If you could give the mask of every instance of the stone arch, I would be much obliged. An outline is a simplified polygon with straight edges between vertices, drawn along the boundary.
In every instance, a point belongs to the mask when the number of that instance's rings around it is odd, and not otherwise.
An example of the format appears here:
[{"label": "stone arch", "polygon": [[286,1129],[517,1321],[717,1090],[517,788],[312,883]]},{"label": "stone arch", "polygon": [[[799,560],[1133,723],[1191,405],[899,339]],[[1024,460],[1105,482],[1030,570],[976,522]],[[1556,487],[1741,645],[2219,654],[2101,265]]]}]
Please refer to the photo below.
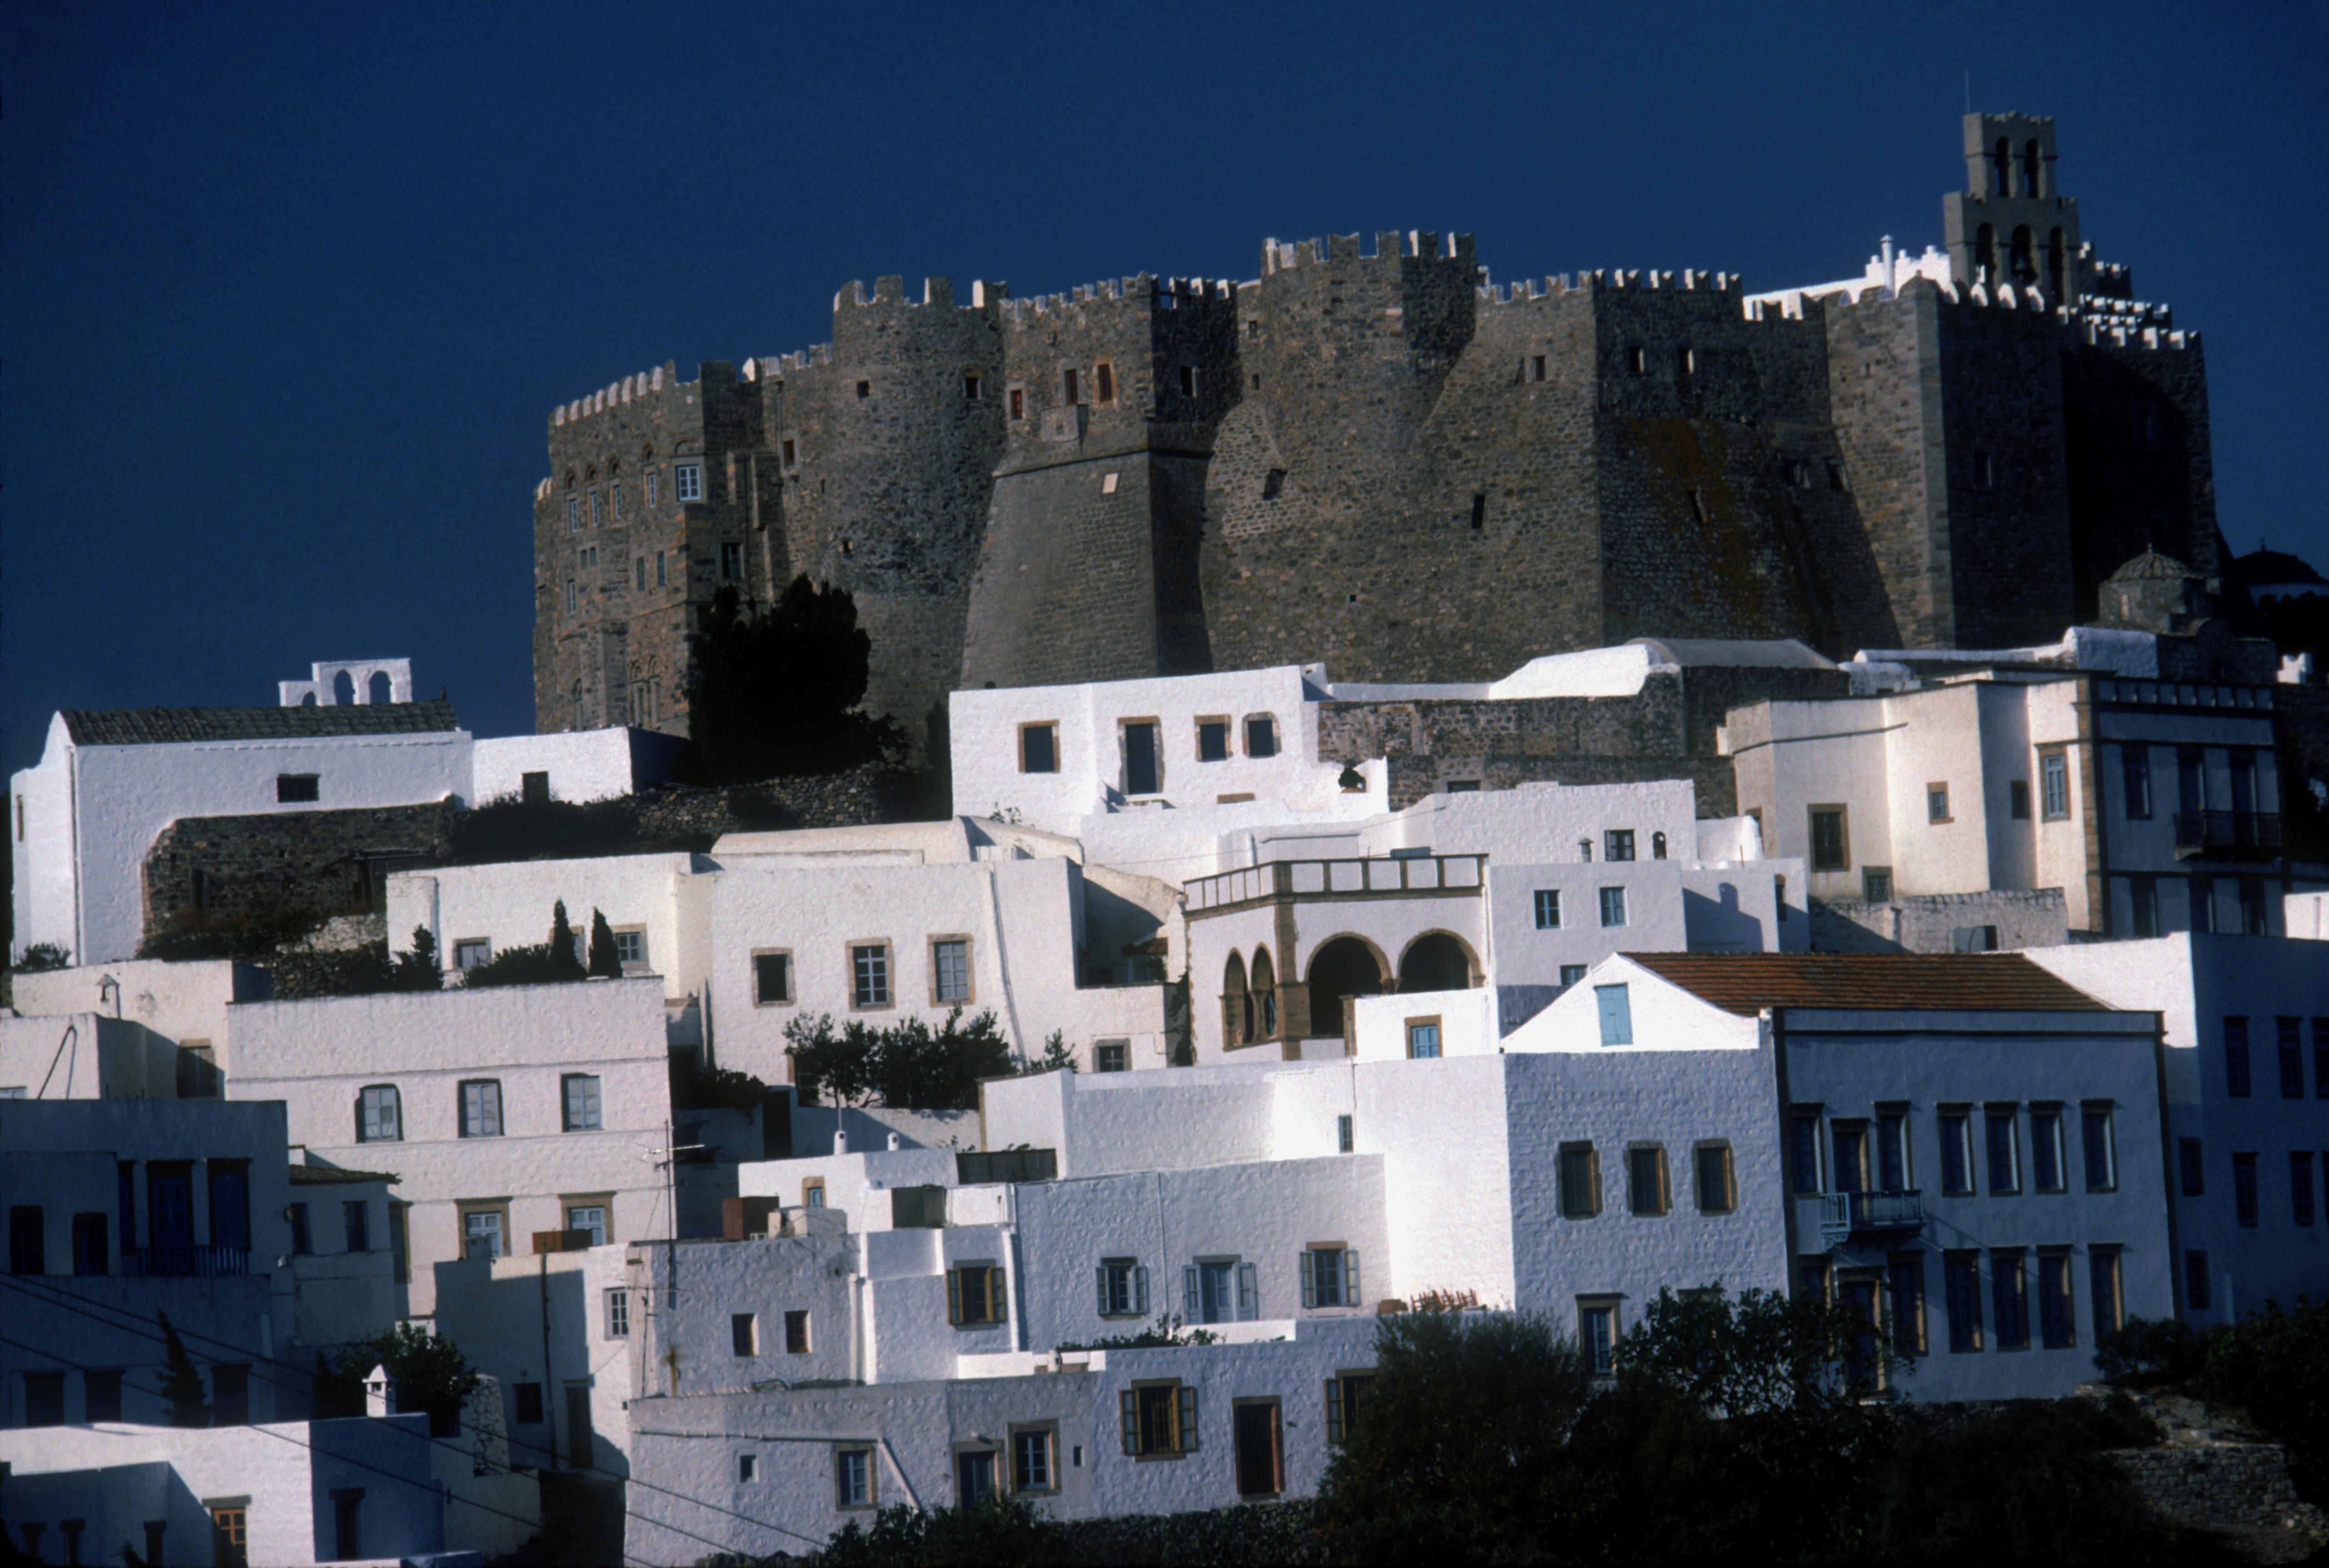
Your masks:
[{"label": "stone arch", "polygon": [[1224,1047],[1238,1047],[1248,1042],[1251,1005],[1244,961],[1240,953],[1232,950],[1225,962],[1221,997]]},{"label": "stone arch", "polygon": [[2023,196],[2036,198],[2041,195],[2042,173],[2043,165],[2040,142],[2033,138],[2026,143],[2023,154]]},{"label": "stone arch", "polygon": [[1992,156],[1992,193],[2000,196],[2012,196],[2013,153],[2010,138],[2001,136],[1995,142]]},{"label": "stone arch", "polygon": [[2017,225],[2013,232],[2011,242],[2011,280],[2018,286],[2030,286],[2037,282],[2038,271],[2032,230],[2027,225]]},{"label": "stone arch", "polygon": [[2058,226],[2051,230],[2047,249],[2047,264],[2049,297],[2058,303],[2067,300],[2068,258],[2064,230]]},{"label": "stone arch", "polygon": [[1342,933],[1319,944],[1311,954],[1307,971],[1312,1037],[1342,1031],[1345,1000],[1381,994],[1389,988],[1392,969],[1378,946],[1368,938]]},{"label": "stone arch", "polygon": [[1975,265],[1978,276],[1975,281],[1985,279],[1994,283],[1999,277],[1996,234],[1994,225],[1985,222],[1977,227],[1975,247]]},{"label": "stone arch", "polygon": [[1668,845],[1666,834],[1663,831],[1654,831],[1652,835],[1652,859],[1657,860],[1663,860],[1668,859]]},{"label": "stone arch", "polygon": [[298,706],[317,706],[317,698],[315,692],[311,690],[301,695]]},{"label": "stone arch", "polygon": [[386,670],[375,669],[364,681],[364,700],[368,703],[386,705],[393,700],[391,677]]},{"label": "stone arch", "polygon": [[1249,1009],[1248,1038],[1259,1040],[1275,1038],[1278,1031],[1278,1003],[1275,967],[1267,945],[1258,944],[1249,972]]},{"label": "stone arch", "polygon": [[1418,934],[1400,954],[1398,969],[1398,989],[1401,993],[1478,988],[1482,981],[1482,970],[1469,944],[1455,933],[1436,929]]},{"label": "stone arch", "polygon": [[356,685],[353,673],[346,668],[341,668],[331,676],[330,682],[334,705],[354,705],[356,700]]}]

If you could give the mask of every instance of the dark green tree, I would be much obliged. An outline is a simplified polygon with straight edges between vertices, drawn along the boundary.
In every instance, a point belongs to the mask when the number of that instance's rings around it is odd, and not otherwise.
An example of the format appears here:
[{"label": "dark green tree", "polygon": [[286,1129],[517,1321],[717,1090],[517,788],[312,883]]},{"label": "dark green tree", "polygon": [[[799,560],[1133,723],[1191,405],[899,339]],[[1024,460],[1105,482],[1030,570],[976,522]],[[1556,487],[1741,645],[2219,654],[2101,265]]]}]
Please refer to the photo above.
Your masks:
[{"label": "dark green tree", "polygon": [[165,1337],[165,1365],[159,1391],[168,1405],[168,1423],[174,1427],[203,1428],[211,1425],[213,1413],[207,1399],[203,1379],[165,1311],[157,1311],[157,1319]]},{"label": "dark green tree", "polygon": [[563,902],[561,898],[554,903],[552,926],[549,944],[553,980],[572,981],[583,979],[587,972],[582,958],[578,954],[575,935]]},{"label": "dark green tree", "polygon": [[23,973],[42,972],[69,967],[71,961],[70,951],[58,944],[43,942],[30,944],[20,953],[13,968],[14,972]]},{"label": "dark green tree", "polygon": [[589,947],[588,975],[594,977],[620,978],[622,972],[621,961],[611,928],[601,910],[594,907]]},{"label": "dark green tree", "polygon": [[335,1363],[338,1375],[362,1382],[377,1365],[388,1371],[398,1412],[426,1412],[434,1435],[448,1435],[457,1430],[461,1409],[482,1381],[452,1341],[428,1332],[408,1322],[345,1347]]},{"label": "dark green tree", "polygon": [[410,991],[435,991],[442,988],[442,972],[435,935],[426,925],[415,927],[411,950],[395,955],[390,979],[390,989]]},{"label": "dark green tree", "polygon": [[2239,1408],[2289,1451],[2292,1476],[2302,1496],[2315,1503],[2329,1501],[2329,1302],[2301,1296],[2291,1311],[2268,1300],[2263,1310],[2209,1333],[2202,1388],[2210,1397]]},{"label": "dark green tree", "polygon": [[919,1509],[899,1505],[881,1509],[869,1530],[853,1520],[834,1535],[818,1558],[828,1568],[976,1568],[990,1563],[1031,1568],[1074,1561],[1065,1531],[1018,1496],[997,1496],[964,1506]]},{"label": "dark green tree", "polygon": [[719,589],[697,641],[690,692],[691,731],[706,776],[713,784],[750,783],[772,777],[837,772],[901,753],[903,737],[894,724],[860,712],[867,684],[871,639],[859,628],[853,596],[839,587],[821,589],[802,575],[767,610],[747,613],[733,587]]},{"label": "dark green tree", "polygon": [[880,1030],[854,1019],[836,1028],[831,1015],[797,1019],[785,1027],[795,1080],[804,1103],[825,1103],[846,1106],[880,1105],[897,1108],[976,1109],[979,1080],[1014,1075],[1012,1053],[991,1012],[985,1010],[966,1022],[957,1005],[936,1031],[918,1017]]}]

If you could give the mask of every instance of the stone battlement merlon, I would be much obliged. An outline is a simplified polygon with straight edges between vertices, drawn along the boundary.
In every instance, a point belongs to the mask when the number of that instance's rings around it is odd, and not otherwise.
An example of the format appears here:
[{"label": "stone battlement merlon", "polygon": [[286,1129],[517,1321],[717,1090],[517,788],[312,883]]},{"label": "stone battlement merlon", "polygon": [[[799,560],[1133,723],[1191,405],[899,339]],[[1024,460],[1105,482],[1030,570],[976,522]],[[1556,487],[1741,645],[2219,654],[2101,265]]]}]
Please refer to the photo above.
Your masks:
[{"label": "stone battlement merlon", "polygon": [[1281,271],[1331,263],[1370,262],[1419,258],[1456,262],[1468,268],[1476,257],[1473,235],[1417,230],[1406,231],[1376,231],[1374,252],[1363,250],[1359,233],[1283,243],[1271,237],[1263,241],[1262,260],[1264,277]]},{"label": "stone battlement merlon", "polygon": [[664,366],[627,377],[553,409],[549,423],[554,428],[602,411],[607,408],[629,403],[637,397],[664,391],[666,386],[696,385],[678,382],[675,361],[667,361]]},{"label": "stone battlement merlon", "polygon": [[870,296],[862,279],[850,281],[834,294],[833,310],[836,317],[846,311],[884,306],[897,310],[932,306],[982,311],[1010,297],[1008,283],[983,279],[972,281],[969,303],[958,306],[950,277],[943,276],[925,277],[919,300],[909,299],[901,275],[878,277]]}]

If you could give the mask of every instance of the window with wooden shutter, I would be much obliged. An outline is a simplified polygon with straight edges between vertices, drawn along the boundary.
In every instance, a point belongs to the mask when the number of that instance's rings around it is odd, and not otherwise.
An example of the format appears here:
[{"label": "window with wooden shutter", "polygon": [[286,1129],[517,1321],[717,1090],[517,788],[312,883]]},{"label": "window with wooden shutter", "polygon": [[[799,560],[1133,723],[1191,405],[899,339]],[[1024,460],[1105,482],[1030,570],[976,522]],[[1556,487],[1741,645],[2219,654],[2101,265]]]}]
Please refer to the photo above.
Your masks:
[{"label": "window with wooden shutter", "polygon": [[1120,1392],[1121,1452],[1128,1456],[1136,1456],[1140,1451],[1139,1411],[1136,1390],[1127,1388]]},{"label": "window with wooden shutter", "polygon": [[1249,1263],[1240,1264],[1237,1269],[1238,1318],[1241,1320],[1254,1320],[1258,1319],[1257,1265]]},{"label": "window with wooden shutter", "polygon": [[947,1274],[948,1319],[950,1324],[959,1326],[963,1324],[962,1307],[962,1279],[960,1271],[949,1270]]},{"label": "window with wooden shutter", "polygon": [[1177,1407],[1174,1436],[1176,1451],[1186,1453],[1198,1449],[1197,1392],[1193,1385],[1183,1385],[1177,1391]]}]

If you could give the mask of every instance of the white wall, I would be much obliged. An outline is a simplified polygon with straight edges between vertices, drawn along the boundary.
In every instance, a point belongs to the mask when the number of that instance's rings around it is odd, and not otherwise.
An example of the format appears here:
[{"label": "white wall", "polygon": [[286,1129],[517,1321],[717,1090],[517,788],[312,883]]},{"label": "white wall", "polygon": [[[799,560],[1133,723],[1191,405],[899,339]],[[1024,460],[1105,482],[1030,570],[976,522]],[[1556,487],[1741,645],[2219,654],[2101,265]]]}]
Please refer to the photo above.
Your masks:
[{"label": "white wall", "polygon": [[604,913],[613,929],[639,929],[646,941],[646,962],[627,973],[662,976],[668,1000],[699,992],[709,972],[709,953],[697,950],[684,913],[683,885],[710,864],[699,856],[667,854],[507,862],[393,874],[387,880],[387,927],[392,949],[404,951],[416,926],[427,926],[436,937],[440,962],[454,973],[458,942],[483,939],[495,953],[548,941],[555,903],[564,900],[571,926],[587,945],[594,909]]},{"label": "white wall", "polygon": [[90,1013],[30,1018],[0,1017],[0,1094],[35,1099],[175,1099],[177,1047],[143,1026]]},{"label": "white wall", "polygon": [[[287,1106],[292,1141],[306,1145],[312,1160],[348,1169],[394,1171],[407,1211],[411,1263],[410,1312],[420,1317],[434,1310],[437,1269],[461,1257],[460,1201],[505,1199],[509,1250],[524,1253],[534,1232],[564,1229],[563,1198],[588,1196],[608,1203],[610,1243],[668,1233],[672,1223],[662,1174],[649,1158],[664,1142],[670,1109],[662,984],[651,979],[254,1004],[236,1009],[237,1076],[228,1084],[231,1098],[279,1100]],[[403,1139],[392,1144],[357,1141],[359,1091],[373,1084],[393,1084],[401,1094]],[[505,1132],[496,1139],[459,1136],[460,1084],[475,1078],[500,1083]],[[561,1077],[574,1072],[599,1077],[602,1125],[598,1131],[562,1131]]]},{"label": "white wall", "polygon": [[26,1017],[94,1012],[141,1024],[170,1043],[198,1041],[212,1044],[222,1067],[226,1062],[229,1009],[232,1003],[266,1000],[272,987],[267,972],[256,965],[229,960],[181,962],[128,961],[12,976],[14,1009]]},{"label": "white wall", "polygon": [[89,1521],[80,1546],[81,1562],[114,1561],[123,1547],[146,1552],[146,1521],[165,1519],[164,1563],[195,1565],[213,1562],[211,1519],[204,1505],[232,1499],[247,1509],[247,1557],[253,1563],[295,1565],[336,1561],[333,1491],[361,1488],[359,1546],[368,1560],[391,1560],[446,1548],[444,1498],[433,1476],[425,1416],[398,1416],[185,1431],[109,1424],[0,1432],[0,1458],[8,1465],[9,1526],[43,1523],[42,1561],[65,1562],[61,1520],[76,1516]]},{"label": "white wall", "polygon": [[592,730],[480,738],[474,745],[472,800],[481,803],[521,795],[523,774],[545,772],[552,800],[579,803],[628,795],[644,784],[668,778],[680,743],[674,737],[618,726]]}]

